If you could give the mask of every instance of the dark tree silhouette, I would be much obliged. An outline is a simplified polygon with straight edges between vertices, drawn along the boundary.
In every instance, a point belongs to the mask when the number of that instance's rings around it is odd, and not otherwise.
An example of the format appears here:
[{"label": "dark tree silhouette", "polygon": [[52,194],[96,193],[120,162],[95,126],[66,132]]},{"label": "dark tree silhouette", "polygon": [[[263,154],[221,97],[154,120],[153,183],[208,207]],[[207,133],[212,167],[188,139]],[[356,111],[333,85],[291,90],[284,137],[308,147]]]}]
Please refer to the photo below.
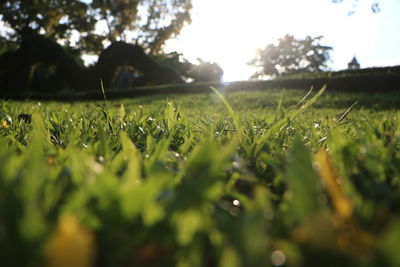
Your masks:
[{"label": "dark tree silhouette", "polygon": [[190,77],[196,82],[220,82],[224,73],[221,67],[216,63],[207,62],[200,59],[198,59],[199,63],[198,65],[193,65],[189,72]]},{"label": "dark tree silhouette", "polygon": [[150,84],[158,84],[182,82],[181,78],[173,69],[161,66],[155,61],[149,57],[139,45],[128,44],[123,42],[114,42],[100,54],[98,62],[92,68],[86,68],[78,63],[73,56],[68,53],[57,43],[49,39],[39,35],[34,34],[23,39],[20,45],[20,48],[13,52],[8,52],[1,55],[0,60],[0,87],[2,90],[23,91],[27,91],[31,89],[31,82],[34,74],[35,68],[38,64],[45,64],[54,66],[58,75],[63,79],[68,86],[76,91],[87,90],[98,90],[100,87],[100,80],[102,80],[105,87],[109,88],[116,70],[119,66],[126,65],[131,66],[138,70],[142,75],[135,81],[134,86],[138,86]]},{"label": "dark tree silhouette", "polygon": [[[120,65],[127,65],[134,66],[142,75],[136,80],[134,85],[142,85],[156,83],[181,82],[180,77],[172,70],[159,65],[147,55],[161,53],[165,41],[177,35],[184,25],[191,22],[190,12],[192,7],[191,0],[93,0],[89,1],[73,0],[5,0],[0,2],[0,19],[7,29],[0,38],[0,82],[2,86],[1,90],[12,90],[25,91],[34,88],[40,89],[54,87],[68,87],[77,90],[99,88],[99,81],[102,77],[105,86],[109,87],[115,71]],[[82,54],[100,55],[99,61],[93,68],[86,68],[79,61]],[[103,22],[107,28],[102,32],[96,31],[97,22]],[[111,44],[107,49],[103,50],[106,43]],[[63,79],[63,83],[58,82]]]},{"label": "dark tree silhouette", "polygon": [[168,66],[178,71],[178,72],[184,79],[188,80],[192,80],[195,82],[219,82],[222,78],[224,73],[222,69],[217,63],[213,62],[208,62],[201,59],[197,57],[197,63],[193,64],[188,60],[183,57],[183,55],[176,52],[170,52],[172,53],[158,55],[153,57],[160,65],[164,66]]}]

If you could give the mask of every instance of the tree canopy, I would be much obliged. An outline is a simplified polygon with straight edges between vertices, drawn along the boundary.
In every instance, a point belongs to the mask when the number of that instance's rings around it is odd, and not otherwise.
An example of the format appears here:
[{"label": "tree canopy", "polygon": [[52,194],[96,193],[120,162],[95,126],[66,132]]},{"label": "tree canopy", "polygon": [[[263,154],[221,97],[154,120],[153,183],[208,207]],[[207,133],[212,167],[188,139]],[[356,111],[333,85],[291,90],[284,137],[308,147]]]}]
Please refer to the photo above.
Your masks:
[{"label": "tree canopy", "polygon": [[275,77],[284,74],[291,74],[301,72],[316,72],[325,70],[330,57],[329,53],[333,48],[319,44],[323,36],[313,37],[308,36],[304,39],[297,39],[290,35],[286,35],[282,38],[278,39],[276,44],[269,44],[263,49],[259,49],[255,58],[249,62],[249,65],[261,68],[252,77],[269,76]]},{"label": "tree canopy", "polygon": [[[112,86],[112,80],[120,67],[129,66],[141,73],[135,80],[134,86],[179,82],[184,82],[173,68],[162,66],[155,61],[153,57],[161,52],[165,41],[178,34],[184,25],[191,22],[191,13],[192,5],[191,0],[1,0],[0,5],[0,21],[6,26],[6,30],[1,32],[0,41],[0,82],[5,91],[15,89],[21,92],[55,87],[59,89],[63,86],[52,86],[56,84],[66,84],[65,88],[76,90],[91,90],[100,86],[98,82],[102,79],[106,87]],[[79,56],[84,54],[92,54],[100,56],[98,62],[89,68],[85,68],[80,60]]]},{"label": "tree canopy", "polygon": [[[371,4],[371,9],[373,13],[379,13],[380,11],[380,1],[376,0],[373,0]],[[359,0],[352,0],[353,2],[353,10],[349,11],[349,15],[351,15],[355,13],[355,10],[358,4]],[[331,0],[331,2],[336,3],[341,3],[345,0]]]},{"label": "tree canopy", "polygon": [[16,41],[24,36],[27,30],[43,35],[48,38],[78,49],[83,53],[94,53],[98,54],[107,42],[122,41],[134,42],[144,47],[147,52],[158,54],[166,40],[179,33],[184,25],[191,22],[190,12],[192,8],[191,0],[98,0],[85,1],[81,0],[6,0],[0,2],[0,18],[12,31],[6,34],[5,39]]}]

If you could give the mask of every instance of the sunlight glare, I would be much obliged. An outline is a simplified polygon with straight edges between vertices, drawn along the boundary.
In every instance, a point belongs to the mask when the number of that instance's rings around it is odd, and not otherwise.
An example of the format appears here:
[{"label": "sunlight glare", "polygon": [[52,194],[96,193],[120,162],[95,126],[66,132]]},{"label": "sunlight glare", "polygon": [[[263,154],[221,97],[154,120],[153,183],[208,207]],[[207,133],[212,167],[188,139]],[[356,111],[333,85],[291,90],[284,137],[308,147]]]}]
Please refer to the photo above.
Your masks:
[{"label": "sunlight glare", "polygon": [[[254,73],[254,69],[246,65],[255,56],[257,48],[262,48],[287,33],[293,32],[293,29],[298,28],[299,22],[287,18],[295,17],[302,5],[301,1],[281,0],[252,0],[244,2],[236,0],[202,1],[197,1],[194,1],[194,7],[196,11],[193,15],[193,23],[182,31],[181,37],[176,40],[172,40],[167,43],[167,49],[175,49],[182,52],[187,55],[189,60],[194,61],[197,57],[207,61],[214,61],[221,65],[224,71],[224,81],[248,79]],[[315,22],[315,17],[303,16],[300,24],[305,25]],[[181,39],[185,39],[184,46],[181,43]]]},{"label": "sunlight glare", "polygon": [[[193,0],[194,7],[192,16],[193,20],[192,24],[184,28],[178,38],[167,41],[165,52],[177,51],[185,55],[184,57],[195,63],[197,58],[218,63],[224,71],[224,81],[247,80],[256,70],[246,64],[255,57],[257,49],[262,48],[287,34],[293,35],[297,38],[303,38],[307,36],[323,36],[322,44],[333,46],[334,49],[331,54],[333,61],[332,68],[337,70],[346,68],[348,62],[355,55],[360,59],[362,66],[377,64],[373,62],[383,62],[379,64],[393,64],[400,60],[399,56],[393,57],[393,52],[387,55],[385,51],[392,51],[397,48],[400,42],[400,38],[392,37],[394,42],[384,44],[390,49],[381,49],[383,44],[379,40],[385,39],[383,32],[388,37],[388,31],[393,32],[399,25],[399,20],[394,21],[384,20],[384,13],[396,18],[393,13],[397,10],[387,10],[377,15],[371,15],[370,1],[359,1],[356,14],[348,17],[348,13],[351,8],[351,1],[346,1],[340,4],[333,3],[329,0],[310,0],[306,1],[292,0],[250,0],[246,1],[234,0]],[[387,0],[393,5],[400,6],[397,0]]]}]

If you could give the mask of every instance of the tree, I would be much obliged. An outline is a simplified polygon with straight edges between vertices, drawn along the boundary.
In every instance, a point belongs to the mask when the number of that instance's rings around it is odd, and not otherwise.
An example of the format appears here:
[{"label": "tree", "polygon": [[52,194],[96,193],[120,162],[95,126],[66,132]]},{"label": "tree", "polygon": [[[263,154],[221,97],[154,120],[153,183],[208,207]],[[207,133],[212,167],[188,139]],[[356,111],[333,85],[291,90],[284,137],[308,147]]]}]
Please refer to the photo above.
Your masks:
[{"label": "tree", "polygon": [[[378,0],[374,0],[371,5],[371,9],[373,13],[379,13],[380,11],[380,7],[379,2]],[[352,0],[353,2],[353,8],[350,12],[349,10],[349,15],[353,15],[355,12],[356,6],[357,8],[358,2],[360,0]],[[345,0],[330,0],[334,3],[340,3],[344,1]]]},{"label": "tree", "polygon": [[175,51],[176,52],[165,53],[156,55],[152,55],[152,57],[156,62],[162,66],[167,67],[169,67],[177,71],[181,77],[185,80],[187,80],[191,77],[189,73],[193,66],[194,66],[188,59],[184,58],[183,54],[179,53]]},{"label": "tree", "polygon": [[220,82],[222,79],[224,73],[222,69],[217,63],[209,62],[204,61],[198,58],[197,61],[198,59],[199,64],[195,65],[193,65],[189,72],[190,77],[196,82]]},{"label": "tree", "polygon": [[186,23],[190,23],[191,19],[190,12],[192,8],[191,0],[168,0],[170,1],[161,0],[93,0],[91,6],[91,10],[107,24],[108,30],[108,37],[109,41],[121,40],[122,41],[128,41],[130,35],[135,41],[135,42],[145,48],[150,54],[156,54],[160,52],[165,41],[178,34]]},{"label": "tree", "polygon": [[[1,0],[0,5],[0,22],[5,24],[7,31],[3,31],[0,40],[0,87],[10,90],[16,87],[20,92],[42,87],[50,88],[52,84],[64,84],[75,90],[87,90],[99,88],[98,82],[102,79],[108,88],[119,66],[130,65],[142,74],[135,82],[134,86],[175,82],[183,82],[173,69],[160,66],[147,54],[155,55],[161,52],[165,41],[178,34],[184,25],[191,22],[190,12],[192,7],[191,0]],[[92,69],[85,69],[79,57],[83,54],[94,54],[100,56],[99,60]],[[91,80],[91,84],[86,83]]]},{"label": "tree", "polygon": [[72,42],[71,38],[75,31],[79,33],[79,39],[76,45],[81,49],[92,46],[88,44],[93,41],[93,37],[89,38],[81,38],[81,36],[86,35],[95,29],[96,20],[95,16],[88,16],[90,7],[89,4],[76,0],[6,0],[1,2],[0,7],[1,20],[12,30],[4,37],[10,40],[17,42],[21,41],[22,37],[33,32],[39,33],[53,40],[62,40],[68,44]]},{"label": "tree", "polygon": [[[99,54],[104,45],[113,41],[133,41],[145,48],[145,50],[154,54],[160,52],[165,41],[178,34],[184,25],[191,22],[190,12],[192,7],[191,0],[99,0],[86,1],[78,0],[2,0],[0,4],[0,18],[13,32],[4,37],[9,40],[18,41],[29,31],[41,34],[50,39],[66,45],[76,47],[83,53],[92,53]],[[106,30],[99,32],[98,27],[102,23],[108,26]]]},{"label": "tree", "polygon": [[[93,66],[89,67],[85,67],[78,63],[74,57],[69,53],[58,43],[40,35],[34,35],[24,38],[19,48],[14,51],[9,51],[0,55],[0,89],[6,91],[13,91],[26,92],[30,90],[43,90],[47,88],[54,87],[58,88],[60,82],[68,86],[67,87],[76,91],[89,90],[98,90],[103,84],[106,89],[111,87],[113,77],[119,66],[131,66],[141,73],[132,86],[140,86],[152,84],[178,83],[183,82],[181,78],[176,71],[171,68],[162,66],[144,52],[141,46],[118,41],[114,42],[100,53],[98,62]],[[44,77],[41,75],[35,75],[35,71],[40,63],[54,67],[54,73],[48,77]]]},{"label": "tree", "polygon": [[249,65],[262,69],[254,73],[253,77],[258,77],[266,75],[273,77],[285,74],[290,74],[302,72],[317,72],[325,70],[330,57],[329,53],[332,48],[328,46],[324,46],[320,44],[322,36],[314,37],[307,36],[305,39],[296,39],[290,35],[286,35],[282,38],[278,39],[276,44],[269,44],[263,49],[259,49],[255,58],[250,61]]},{"label": "tree", "polygon": [[195,64],[191,63],[190,61],[183,57],[183,55],[176,52],[170,52],[172,53],[158,55],[151,57],[155,60],[162,66],[171,68],[177,71],[182,78],[187,81],[200,82],[221,82],[223,75],[223,70],[217,63],[205,61],[197,57],[197,63]]}]

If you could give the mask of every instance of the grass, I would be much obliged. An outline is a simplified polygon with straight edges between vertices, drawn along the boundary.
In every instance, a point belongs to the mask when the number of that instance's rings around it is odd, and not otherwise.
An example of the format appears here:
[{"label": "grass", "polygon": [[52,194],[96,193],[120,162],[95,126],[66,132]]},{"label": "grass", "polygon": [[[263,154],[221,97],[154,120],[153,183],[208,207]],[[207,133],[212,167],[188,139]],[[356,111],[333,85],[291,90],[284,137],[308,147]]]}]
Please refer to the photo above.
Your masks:
[{"label": "grass", "polygon": [[[375,94],[338,94],[327,92],[320,95],[297,90],[272,90],[233,93],[225,96],[213,94],[161,97],[147,97],[129,100],[78,103],[0,102],[0,266],[205,266],[399,266],[400,221],[398,204],[400,200],[400,128],[399,93]],[[22,118],[21,114],[32,115],[31,121]]]}]

